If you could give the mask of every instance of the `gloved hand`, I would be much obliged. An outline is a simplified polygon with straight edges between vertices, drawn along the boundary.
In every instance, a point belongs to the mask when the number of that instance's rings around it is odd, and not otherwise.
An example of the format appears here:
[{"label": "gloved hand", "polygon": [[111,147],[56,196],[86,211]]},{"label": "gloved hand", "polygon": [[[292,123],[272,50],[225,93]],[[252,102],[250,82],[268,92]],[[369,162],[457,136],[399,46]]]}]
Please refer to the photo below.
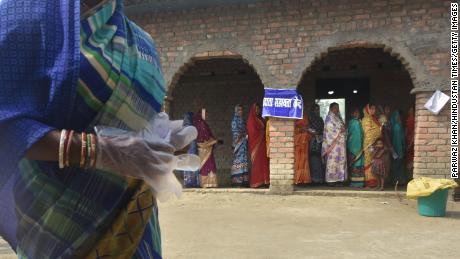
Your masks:
[{"label": "gloved hand", "polygon": [[143,180],[152,187],[160,201],[166,201],[172,193],[179,197],[181,193],[182,189],[181,185],[178,181],[173,173],[174,170],[187,170],[194,171],[199,169],[200,165],[200,160],[198,156],[187,154],[179,156],[174,156],[175,151],[183,148],[191,143],[197,136],[197,130],[193,127],[182,127],[182,121],[170,121],[166,113],[161,113],[154,117],[150,124],[142,131],[136,133],[113,128],[101,127],[96,127],[96,133],[98,137],[96,169],[108,171],[125,176]]}]

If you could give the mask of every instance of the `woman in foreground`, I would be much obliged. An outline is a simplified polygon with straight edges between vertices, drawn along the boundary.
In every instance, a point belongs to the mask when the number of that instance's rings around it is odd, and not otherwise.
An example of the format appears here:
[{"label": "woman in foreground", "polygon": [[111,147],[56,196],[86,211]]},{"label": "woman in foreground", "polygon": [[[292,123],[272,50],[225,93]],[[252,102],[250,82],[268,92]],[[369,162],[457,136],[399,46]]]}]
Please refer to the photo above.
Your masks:
[{"label": "woman in foreground", "polygon": [[[7,26],[0,25],[0,162],[3,166],[0,181],[0,202],[2,209],[0,216],[0,232],[21,258],[161,258],[161,243],[155,194],[164,191],[162,180],[170,176],[176,162],[174,152],[188,144],[176,137],[197,135],[184,132],[174,136],[168,141],[161,137],[146,139],[129,132],[142,132],[161,109],[165,91],[164,82],[156,49],[150,36],[123,15],[122,0],[88,1],[54,0],[2,0],[0,4],[0,13],[9,13]],[[120,129],[115,133],[102,136],[93,131],[95,125]]]}]

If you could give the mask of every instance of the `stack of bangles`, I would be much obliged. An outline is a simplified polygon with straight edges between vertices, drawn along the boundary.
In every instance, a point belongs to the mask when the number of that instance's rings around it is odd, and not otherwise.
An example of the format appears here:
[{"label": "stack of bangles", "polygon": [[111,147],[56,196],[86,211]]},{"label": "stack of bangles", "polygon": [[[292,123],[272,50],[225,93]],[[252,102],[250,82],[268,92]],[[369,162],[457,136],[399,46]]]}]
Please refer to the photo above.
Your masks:
[{"label": "stack of bangles", "polygon": [[[94,168],[96,161],[96,146],[97,142],[95,134],[88,134],[82,131],[81,136],[80,161],[79,167],[86,170]],[[65,130],[65,129],[61,131],[59,147],[59,168],[62,169],[70,166],[70,154],[72,143],[72,139],[74,135],[74,130]]]}]

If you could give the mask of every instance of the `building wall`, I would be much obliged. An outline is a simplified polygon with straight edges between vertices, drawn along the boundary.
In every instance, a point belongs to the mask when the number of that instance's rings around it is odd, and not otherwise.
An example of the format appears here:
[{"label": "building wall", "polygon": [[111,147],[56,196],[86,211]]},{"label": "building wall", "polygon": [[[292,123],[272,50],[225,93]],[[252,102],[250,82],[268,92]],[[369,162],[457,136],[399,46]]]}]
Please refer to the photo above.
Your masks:
[{"label": "building wall", "polygon": [[209,50],[209,55],[216,55],[216,52],[228,50],[243,55],[256,69],[264,84],[273,87],[296,87],[305,69],[323,54],[327,53],[329,49],[341,46],[375,44],[384,46],[388,52],[401,60],[415,81],[414,87],[437,87],[441,81],[446,81],[444,76],[448,76],[449,40],[449,11],[450,1],[436,0],[382,0],[372,1],[350,0],[324,1],[316,0],[280,0],[198,9],[134,15],[131,17],[150,33],[155,40],[161,54],[166,80],[171,86],[180,74],[180,68],[193,57]]},{"label": "building wall", "polygon": [[[303,81],[314,80],[303,75],[319,60],[335,49],[359,48],[381,48],[400,62],[409,75],[417,97],[417,115],[418,143],[427,142],[416,147],[416,158],[423,161],[433,160],[432,152],[440,157],[434,162],[425,162],[419,161],[415,170],[416,175],[445,175],[449,164],[445,146],[437,143],[447,139],[447,133],[440,133],[449,123],[446,111],[440,116],[430,116],[422,108],[424,100],[436,89],[448,89],[449,69],[449,28],[450,1],[440,0],[378,0],[374,1],[348,0],[327,1],[319,0],[274,0],[255,3],[156,13],[142,13],[131,17],[155,39],[161,58],[169,95],[174,92],[181,78],[195,58],[209,58],[241,55],[255,70],[264,86],[275,88],[296,88],[302,78],[307,78]],[[291,121],[278,121],[286,131],[272,129],[274,134],[292,133]],[[279,168],[272,171],[272,176],[278,178],[283,174],[289,179],[291,169]],[[286,148],[271,153],[272,156],[294,156]],[[376,89],[376,96],[380,96],[385,92],[383,84]],[[272,168],[279,166],[280,161],[271,159]],[[279,180],[279,184],[291,182]],[[423,149],[437,150],[424,152]],[[435,136],[442,139],[430,139]],[[376,78],[377,84],[382,81]]]}]

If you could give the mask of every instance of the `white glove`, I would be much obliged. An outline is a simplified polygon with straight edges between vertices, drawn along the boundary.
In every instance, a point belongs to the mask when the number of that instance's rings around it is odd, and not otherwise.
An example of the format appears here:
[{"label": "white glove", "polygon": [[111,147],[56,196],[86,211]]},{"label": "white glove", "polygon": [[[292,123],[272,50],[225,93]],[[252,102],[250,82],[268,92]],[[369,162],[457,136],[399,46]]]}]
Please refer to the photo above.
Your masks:
[{"label": "white glove", "polygon": [[139,132],[135,133],[113,128],[103,127],[96,127],[96,132],[98,139],[96,169],[103,170],[134,178],[143,180],[151,186],[160,201],[166,201],[173,193],[179,198],[182,192],[182,187],[172,171],[176,170],[186,170],[195,171],[199,169],[200,165],[200,158],[195,155],[187,154],[178,156],[174,156],[174,152],[187,146],[197,137],[197,130],[193,127],[182,127],[182,121],[170,121],[168,115],[163,112],[155,116],[147,128]]}]

